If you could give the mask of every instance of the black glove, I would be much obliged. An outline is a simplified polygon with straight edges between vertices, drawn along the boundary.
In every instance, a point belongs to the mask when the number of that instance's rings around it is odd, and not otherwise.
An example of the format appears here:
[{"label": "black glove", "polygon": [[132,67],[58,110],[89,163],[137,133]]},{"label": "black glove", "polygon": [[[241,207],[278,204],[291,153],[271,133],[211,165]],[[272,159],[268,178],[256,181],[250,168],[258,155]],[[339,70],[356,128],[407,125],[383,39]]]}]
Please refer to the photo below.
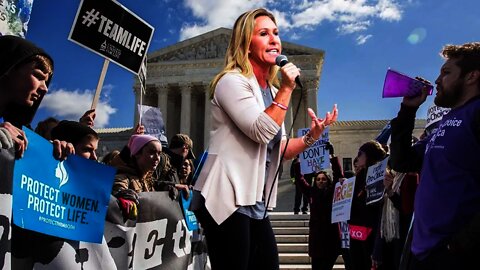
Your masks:
[{"label": "black glove", "polygon": [[325,145],[325,149],[329,150],[329,154],[332,155],[334,155],[334,148],[332,144],[328,141],[327,141]]}]

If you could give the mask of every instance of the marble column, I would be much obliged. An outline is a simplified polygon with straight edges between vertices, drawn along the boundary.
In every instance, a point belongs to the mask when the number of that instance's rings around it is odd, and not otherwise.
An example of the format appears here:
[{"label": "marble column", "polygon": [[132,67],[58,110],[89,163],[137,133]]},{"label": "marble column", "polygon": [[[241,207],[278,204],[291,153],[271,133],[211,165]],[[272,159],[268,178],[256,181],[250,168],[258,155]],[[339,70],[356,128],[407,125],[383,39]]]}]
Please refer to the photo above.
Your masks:
[{"label": "marble column", "polygon": [[157,94],[158,98],[157,102],[157,106],[160,110],[161,111],[164,122],[165,128],[167,127],[168,117],[168,86],[166,85],[159,85],[161,86],[157,86]]},{"label": "marble column", "polygon": [[318,81],[316,78],[312,78],[307,81],[307,82],[305,86],[306,90],[305,97],[306,104],[305,102],[307,108],[309,108],[313,109],[316,114],[317,112],[317,99],[318,85]]},{"label": "marble column", "polygon": [[190,135],[191,119],[191,97],[192,85],[190,84],[185,84],[180,86],[181,90],[181,103],[180,124],[180,133]]}]

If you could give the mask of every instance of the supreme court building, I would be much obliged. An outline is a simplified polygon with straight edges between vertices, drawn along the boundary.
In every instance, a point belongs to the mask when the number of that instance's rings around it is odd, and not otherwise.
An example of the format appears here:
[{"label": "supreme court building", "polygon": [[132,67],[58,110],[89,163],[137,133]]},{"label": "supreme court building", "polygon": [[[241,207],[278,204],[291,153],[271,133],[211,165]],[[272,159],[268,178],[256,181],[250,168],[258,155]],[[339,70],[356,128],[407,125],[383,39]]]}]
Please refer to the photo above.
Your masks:
[{"label": "supreme court building", "polygon": [[[197,156],[208,146],[210,125],[210,102],[208,85],[213,78],[223,67],[225,54],[232,31],[225,28],[220,28],[183,41],[147,54],[147,85],[145,94],[140,98],[140,85],[138,80],[134,81],[135,105],[134,112],[142,99],[142,104],[159,108],[163,116],[168,140],[176,133],[183,133],[189,135],[194,143],[194,151]],[[324,52],[319,49],[311,48],[287,42],[282,42],[283,54],[287,55],[290,61],[302,69],[302,83],[304,87],[303,91],[294,90],[285,121],[285,126],[287,133],[291,126],[293,115],[293,110],[300,104],[299,113],[293,127],[292,137],[296,136],[297,129],[310,126],[311,121],[306,112],[308,107],[317,112],[317,98],[324,58]],[[330,127],[330,140],[335,148],[335,153],[343,161],[344,169],[350,169],[354,158],[360,145],[369,140],[374,139],[388,122],[388,120],[367,120],[365,121],[339,121]],[[101,138],[98,151],[98,156],[102,156],[113,150],[122,148],[127,143],[133,128],[120,128],[97,129]],[[425,121],[419,119],[415,126],[414,134],[418,137],[425,126]],[[138,114],[135,113],[133,127],[138,123]],[[288,174],[288,169],[283,171]]]}]

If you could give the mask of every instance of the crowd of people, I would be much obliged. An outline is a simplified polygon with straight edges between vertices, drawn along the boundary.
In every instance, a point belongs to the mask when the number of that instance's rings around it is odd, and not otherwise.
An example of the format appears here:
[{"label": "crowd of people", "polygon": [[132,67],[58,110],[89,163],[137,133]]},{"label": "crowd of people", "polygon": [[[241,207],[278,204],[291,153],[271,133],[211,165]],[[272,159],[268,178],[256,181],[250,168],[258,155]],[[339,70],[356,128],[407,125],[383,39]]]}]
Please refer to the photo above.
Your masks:
[{"label": "crowd of people", "polygon": [[[440,51],[445,61],[436,80],[437,92],[434,102],[438,106],[451,109],[437,124],[437,131],[430,133],[424,132],[419,140],[412,136],[416,112],[428,95],[428,87],[424,88],[419,96],[403,98],[398,116],[391,121],[391,143],[387,145],[374,141],[365,142],[360,148],[354,161],[355,181],[349,224],[350,238],[348,251],[343,254],[346,269],[459,269],[476,265],[474,254],[480,250],[479,218],[480,214],[480,183],[477,168],[474,164],[480,137],[478,131],[480,84],[480,43],[475,42],[461,45],[447,45]],[[333,269],[332,258],[338,256],[339,238],[311,241],[318,238],[319,231],[325,232],[331,223],[331,203],[333,194],[330,190],[332,178],[322,170],[312,176],[297,174],[298,184],[309,198],[311,206],[309,254],[312,258],[312,269]],[[367,168],[386,158],[388,162],[385,171],[383,200],[373,203],[367,203],[366,177]],[[323,198],[324,211],[318,211],[319,203]],[[331,167],[337,171],[336,161],[331,161]],[[328,244],[328,249],[319,248],[320,243]],[[343,179],[333,177],[333,183]],[[322,265],[318,263],[319,258],[323,258]],[[313,183],[306,180],[313,176]],[[323,219],[322,225],[317,224]],[[428,84],[425,80],[417,78]]]},{"label": "crowd of people", "polygon": [[[301,174],[298,159],[292,163],[291,175],[294,179],[298,197],[295,201],[294,213],[310,211],[308,255],[312,258],[312,269],[332,269],[338,256],[342,254],[346,269],[362,270],[379,269],[463,269],[475,264],[475,253],[480,250],[480,173],[475,158],[480,151],[480,42],[460,45],[447,45],[440,51],[445,61],[435,82],[437,89],[435,105],[451,109],[439,123],[437,131],[417,140],[411,140],[416,112],[427,96],[427,86],[419,96],[403,98],[398,116],[391,122],[392,132],[390,145],[371,140],[359,146],[352,176],[343,171],[335,154],[333,145],[326,143],[330,153],[330,169],[323,169],[308,175]],[[186,134],[175,134],[166,148],[157,137],[145,134],[142,125],[137,126],[123,149],[113,150],[100,161],[115,168],[116,173],[111,193],[116,199],[124,221],[136,220],[139,209],[139,194],[143,192],[165,191],[173,201],[192,196],[190,210],[194,211],[206,240],[211,269],[280,269],[277,245],[268,214],[276,205],[279,173],[282,162],[295,158],[319,139],[326,127],[336,122],[339,113],[336,105],[320,119],[312,109],[306,109],[310,120],[309,132],[299,138],[289,138],[283,123],[293,91],[299,87],[300,69],[291,63],[280,64],[276,61],[282,50],[276,19],[270,11],[260,8],[243,13],[235,21],[223,68],[212,81],[210,87],[212,126],[207,156],[195,183],[193,177],[197,161],[193,149],[193,140]],[[0,36],[0,158],[7,158],[9,154],[20,160],[29,144],[22,126],[30,127],[33,117],[48,89],[54,70],[54,60],[44,51],[26,39],[10,36]],[[95,110],[88,110],[78,121],[58,120],[50,117],[39,123],[34,131],[52,143],[52,155],[61,161],[71,154],[98,161],[96,153],[100,137],[94,130]],[[355,180],[348,226],[349,246],[342,245],[340,225],[331,221],[334,186],[353,176]],[[12,225],[11,252],[17,257],[35,257],[36,248],[50,238]],[[367,204],[367,169],[385,159],[389,161],[385,171],[383,199]],[[300,203],[302,193],[305,199],[301,210]]]}]

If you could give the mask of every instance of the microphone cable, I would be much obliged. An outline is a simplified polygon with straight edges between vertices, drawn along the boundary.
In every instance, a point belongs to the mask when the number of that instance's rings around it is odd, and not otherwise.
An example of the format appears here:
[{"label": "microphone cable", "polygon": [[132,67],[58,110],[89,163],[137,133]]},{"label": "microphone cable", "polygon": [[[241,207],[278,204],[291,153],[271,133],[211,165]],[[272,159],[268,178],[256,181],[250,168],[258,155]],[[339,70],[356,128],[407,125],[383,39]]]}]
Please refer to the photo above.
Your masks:
[{"label": "microphone cable", "polygon": [[269,204],[273,189],[280,171],[280,168],[284,165],[282,164],[283,162],[284,156],[290,140],[290,134],[292,134],[293,128],[297,118],[303,96],[303,88],[302,84],[298,84],[299,87],[301,91],[300,92],[300,97],[298,101],[297,106],[294,113],[290,129],[289,130],[286,142],[280,157],[279,164],[276,171],[268,196],[266,201],[265,210],[263,218],[264,220],[267,214]]}]

